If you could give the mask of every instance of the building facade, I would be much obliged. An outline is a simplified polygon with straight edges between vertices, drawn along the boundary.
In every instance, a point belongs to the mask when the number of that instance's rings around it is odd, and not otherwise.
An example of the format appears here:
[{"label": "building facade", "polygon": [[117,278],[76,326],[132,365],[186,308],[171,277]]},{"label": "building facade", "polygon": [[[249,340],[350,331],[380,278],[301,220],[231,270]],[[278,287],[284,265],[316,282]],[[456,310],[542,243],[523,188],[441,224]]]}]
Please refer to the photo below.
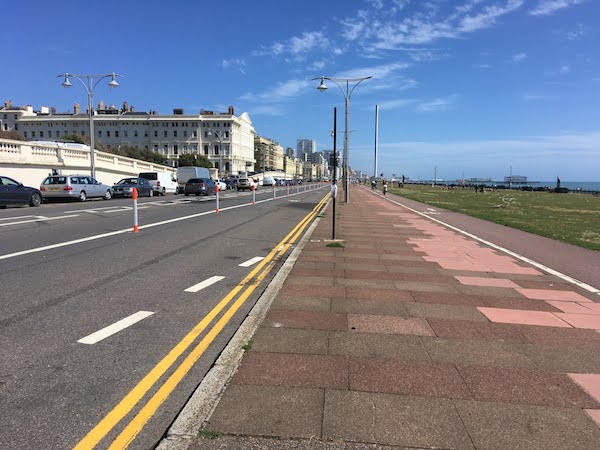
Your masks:
[{"label": "building facade", "polygon": [[284,171],[284,160],[283,147],[278,142],[255,134],[254,143],[254,157],[256,161],[256,171]]},{"label": "building facade", "polygon": [[297,139],[297,146],[296,153],[297,157],[305,161],[311,160],[309,156],[317,151],[317,145],[315,139]]},{"label": "building facade", "polygon": [[[255,170],[254,145],[255,130],[247,112],[236,117],[233,106],[223,113],[202,110],[196,115],[185,115],[182,109],[174,109],[171,115],[160,115],[154,111],[146,112],[139,112],[125,103],[118,109],[113,105],[106,107],[100,102],[93,114],[96,147],[110,148],[129,146],[153,151],[167,157],[170,163],[175,164],[180,155],[191,153],[206,156],[223,175],[244,173]],[[45,107],[36,112],[29,106],[15,109],[8,101],[0,111],[0,129],[17,132],[27,140],[51,141],[74,135],[89,139],[89,117],[87,112],[81,112],[79,105],[75,104],[73,113],[58,113]]]}]

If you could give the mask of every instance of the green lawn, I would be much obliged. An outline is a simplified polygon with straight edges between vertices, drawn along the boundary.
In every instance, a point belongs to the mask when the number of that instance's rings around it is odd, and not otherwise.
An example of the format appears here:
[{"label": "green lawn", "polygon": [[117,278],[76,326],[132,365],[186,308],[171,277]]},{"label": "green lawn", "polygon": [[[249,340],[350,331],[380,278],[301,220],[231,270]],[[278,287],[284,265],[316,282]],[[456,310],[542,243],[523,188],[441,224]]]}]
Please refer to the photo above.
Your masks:
[{"label": "green lawn", "polygon": [[439,186],[435,187],[420,185],[405,185],[404,188],[391,187],[390,192],[417,201],[512,227],[600,252],[600,197],[587,194],[534,192],[511,190],[494,190],[486,189],[485,193],[477,192],[473,189],[464,189],[460,188],[448,189]]}]

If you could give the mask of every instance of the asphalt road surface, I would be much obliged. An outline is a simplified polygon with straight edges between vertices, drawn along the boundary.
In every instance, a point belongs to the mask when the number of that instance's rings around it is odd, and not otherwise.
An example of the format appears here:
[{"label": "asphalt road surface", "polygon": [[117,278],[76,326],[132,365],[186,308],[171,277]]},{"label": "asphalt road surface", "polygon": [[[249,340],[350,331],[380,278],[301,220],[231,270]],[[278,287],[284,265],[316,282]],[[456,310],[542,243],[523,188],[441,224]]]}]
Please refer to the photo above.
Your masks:
[{"label": "asphalt road surface", "polygon": [[108,448],[115,439],[132,440],[130,448],[151,449],[160,439],[291,250],[285,243],[297,243],[299,238],[288,236],[329,192],[328,185],[322,189],[305,192],[292,187],[288,198],[286,188],[279,188],[274,201],[272,188],[258,189],[254,206],[251,193],[225,192],[220,197],[220,212],[215,214],[215,197],[169,196],[139,199],[139,233],[133,233],[132,199],[95,200],[82,203],[47,203],[38,208],[8,208],[0,211],[0,449],[66,449],[98,443],[98,448]]}]

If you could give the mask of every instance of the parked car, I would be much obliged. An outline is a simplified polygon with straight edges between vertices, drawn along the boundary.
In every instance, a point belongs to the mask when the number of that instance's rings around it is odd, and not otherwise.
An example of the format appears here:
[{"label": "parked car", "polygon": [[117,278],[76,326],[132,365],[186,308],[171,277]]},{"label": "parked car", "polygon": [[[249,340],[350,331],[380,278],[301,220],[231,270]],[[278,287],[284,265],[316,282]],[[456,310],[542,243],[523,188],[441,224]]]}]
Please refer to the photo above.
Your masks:
[{"label": "parked car", "polygon": [[160,195],[164,196],[165,194],[172,193],[177,194],[177,189],[178,185],[176,180],[174,176],[167,172],[142,172],[144,173],[139,173],[138,177],[148,180],[150,184],[153,188],[155,195]]},{"label": "parked car", "polygon": [[216,180],[215,183],[215,185],[219,187],[219,191],[224,191],[228,188],[226,183],[222,180]]},{"label": "parked car", "polygon": [[42,202],[42,194],[38,189],[31,187],[26,187],[21,183],[11,178],[3,176],[0,176],[0,208],[4,208],[8,205],[27,204],[32,207],[38,207]]},{"label": "parked car", "polygon": [[87,199],[96,197],[108,200],[112,198],[113,192],[111,187],[100,182],[88,175],[73,174],[69,175],[55,175],[49,176],[41,183],[40,190],[44,199],[64,198],[69,199],[76,199],[83,202]]},{"label": "parked car", "polygon": [[197,179],[206,178],[211,178],[210,171],[206,168],[203,167],[187,166],[177,168],[177,173],[176,177],[178,185],[177,189],[177,193],[184,193],[186,183],[193,178]]},{"label": "parked car", "polygon": [[186,184],[184,190],[184,195],[188,196],[193,194],[197,196],[201,194],[206,196],[209,195],[216,194],[216,187],[212,179],[208,178],[190,178]]},{"label": "parked car", "polygon": [[230,190],[237,189],[238,178],[229,178],[229,179],[225,181],[227,185],[227,189],[232,189]]},{"label": "parked car", "polygon": [[126,197],[132,197],[134,188],[138,189],[138,196],[141,197],[146,196],[153,197],[154,191],[152,185],[146,179],[142,178],[125,178],[118,181],[113,187],[113,194],[116,198],[117,196]]},{"label": "parked car", "polygon": [[242,177],[238,179],[237,187],[236,188],[238,191],[243,190],[252,190],[253,185],[256,190],[257,186],[257,185],[253,179],[245,177]]}]

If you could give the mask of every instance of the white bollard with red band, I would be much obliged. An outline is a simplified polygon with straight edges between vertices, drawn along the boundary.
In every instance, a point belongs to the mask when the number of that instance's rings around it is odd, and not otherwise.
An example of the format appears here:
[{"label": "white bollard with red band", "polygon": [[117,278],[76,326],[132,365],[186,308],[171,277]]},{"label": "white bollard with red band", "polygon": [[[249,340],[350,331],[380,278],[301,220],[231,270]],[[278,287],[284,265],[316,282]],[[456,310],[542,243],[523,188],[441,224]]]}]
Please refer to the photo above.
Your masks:
[{"label": "white bollard with red band", "polygon": [[274,183],[272,184],[273,192],[273,199],[276,199],[276,184]]},{"label": "white bollard with red band", "polygon": [[252,204],[255,205],[256,203],[255,189],[255,185],[253,183],[252,188]]},{"label": "white bollard with red band", "polygon": [[138,193],[137,188],[133,188],[132,191],[133,207],[134,219],[134,223],[133,232],[136,233],[139,231],[138,228],[138,214],[137,203]]},{"label": "white bollard with red band", "polygon": [[219,213],[219,184],[217,184],[215,185],[216,199],[216,213]]}]

